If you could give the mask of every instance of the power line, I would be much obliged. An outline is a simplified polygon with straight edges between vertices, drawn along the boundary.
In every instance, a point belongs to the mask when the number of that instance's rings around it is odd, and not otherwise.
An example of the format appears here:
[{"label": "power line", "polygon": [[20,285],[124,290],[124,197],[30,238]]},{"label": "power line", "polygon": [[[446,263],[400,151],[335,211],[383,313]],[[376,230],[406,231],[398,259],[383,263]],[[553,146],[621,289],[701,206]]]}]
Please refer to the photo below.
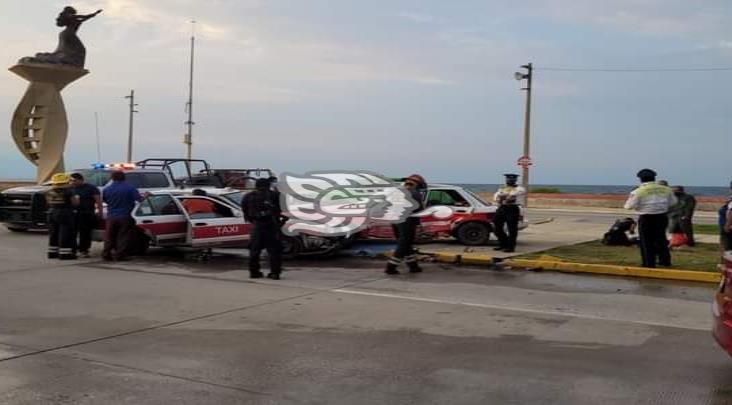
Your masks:
[{"label": "power line", "polygon": [[581,68],[559,67],[536,67],[535,70],[548,71],[586,72],[699,72],[722,71],[732,71],[732,67],[722,67],[700,68]]}]

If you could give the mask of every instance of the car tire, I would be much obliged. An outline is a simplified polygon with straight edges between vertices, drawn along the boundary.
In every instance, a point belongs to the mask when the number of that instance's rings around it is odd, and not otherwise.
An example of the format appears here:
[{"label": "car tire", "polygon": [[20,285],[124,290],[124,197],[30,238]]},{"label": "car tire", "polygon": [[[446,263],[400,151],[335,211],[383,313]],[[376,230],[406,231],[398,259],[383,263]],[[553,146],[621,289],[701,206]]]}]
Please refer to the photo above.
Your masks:
[{"label": "car tire", "polygon": [[288,236],[283,236],[281,241],[282,249],[282,254],[283,258],[291,259],[297,256],[302,252],[303,248],[302,242],[299,238]]},{"label": "car tire", "polygon": [[12,232],[27,232],[29,228],[19,227],[6,226],[7,229]]},{"label": "car tire", "polygon": [[490,237],[490,228],[488,225],[477,222],[470,222],[460,226],[456,233],[456,237],[461,244],[470,246],[483,245],[487,243]]}]

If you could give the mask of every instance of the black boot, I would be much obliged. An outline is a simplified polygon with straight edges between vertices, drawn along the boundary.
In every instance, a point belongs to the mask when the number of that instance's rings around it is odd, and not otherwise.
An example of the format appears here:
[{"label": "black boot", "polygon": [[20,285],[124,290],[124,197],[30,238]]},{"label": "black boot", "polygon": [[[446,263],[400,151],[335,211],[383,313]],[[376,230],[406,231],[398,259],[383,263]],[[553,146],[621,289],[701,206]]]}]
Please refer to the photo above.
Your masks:
[{"label": "black boot", "polygon": [[407,262],[407,265],[410,273],[419,273],[423,271],[421,267],[419,266],[418,262],[414,261],[412,262]]},{"label": "black boot", "polygon": [[252,279],[256,279],[263,278],[264,276],[262,272],[258,271],[254,272],[250,272],[250,278]]},{"label": "black boot", "polygon": [[399,272],[397,269],[397,264],[391,263],[387,263],[385,271],[386,274],[393,275],[399,274]]},{"label": "black boot", "polygon": [[267,278],[274,280],[280,280],[280,273],[278,273],[270,272],[267,276]]}]

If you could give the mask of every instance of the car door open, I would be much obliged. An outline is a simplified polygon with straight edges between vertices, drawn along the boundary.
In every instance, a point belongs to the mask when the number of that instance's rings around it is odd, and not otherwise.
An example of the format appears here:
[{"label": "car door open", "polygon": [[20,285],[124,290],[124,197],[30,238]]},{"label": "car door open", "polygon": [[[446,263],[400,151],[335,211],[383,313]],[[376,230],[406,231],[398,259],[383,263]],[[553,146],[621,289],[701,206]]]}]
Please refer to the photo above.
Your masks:
[{"label": "car door open", "polygon": [[161,246],[174,244],[178,244],[186,240],[186,236],[188,228],[188,222],[181,207],[170,194],[154,194],[148,196],[142,201],[137,206],[133,212],[133,216],[138,226],[150,237],[153,244]]},{"label": "car door open", "polygon": [[177,201],[181,207],[188,222],[188,244],[194,247],[227,246],[234,246],[245,245],[250,238],[250,224],[246,223],[240,211],[208,197],[200,196],[177,196]]}]

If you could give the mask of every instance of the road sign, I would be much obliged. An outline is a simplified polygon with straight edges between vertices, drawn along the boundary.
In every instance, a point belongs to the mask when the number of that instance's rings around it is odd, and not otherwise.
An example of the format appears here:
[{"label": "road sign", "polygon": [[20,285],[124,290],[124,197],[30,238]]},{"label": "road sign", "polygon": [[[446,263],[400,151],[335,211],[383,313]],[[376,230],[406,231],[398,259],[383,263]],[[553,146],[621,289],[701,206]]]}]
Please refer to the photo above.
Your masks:
[{"label": "road sign", "polygon": [[526,168],[533,165],[533,163],[530,157],[526,156],[521,156],[517,161],[517,165],[523,168]]}]

